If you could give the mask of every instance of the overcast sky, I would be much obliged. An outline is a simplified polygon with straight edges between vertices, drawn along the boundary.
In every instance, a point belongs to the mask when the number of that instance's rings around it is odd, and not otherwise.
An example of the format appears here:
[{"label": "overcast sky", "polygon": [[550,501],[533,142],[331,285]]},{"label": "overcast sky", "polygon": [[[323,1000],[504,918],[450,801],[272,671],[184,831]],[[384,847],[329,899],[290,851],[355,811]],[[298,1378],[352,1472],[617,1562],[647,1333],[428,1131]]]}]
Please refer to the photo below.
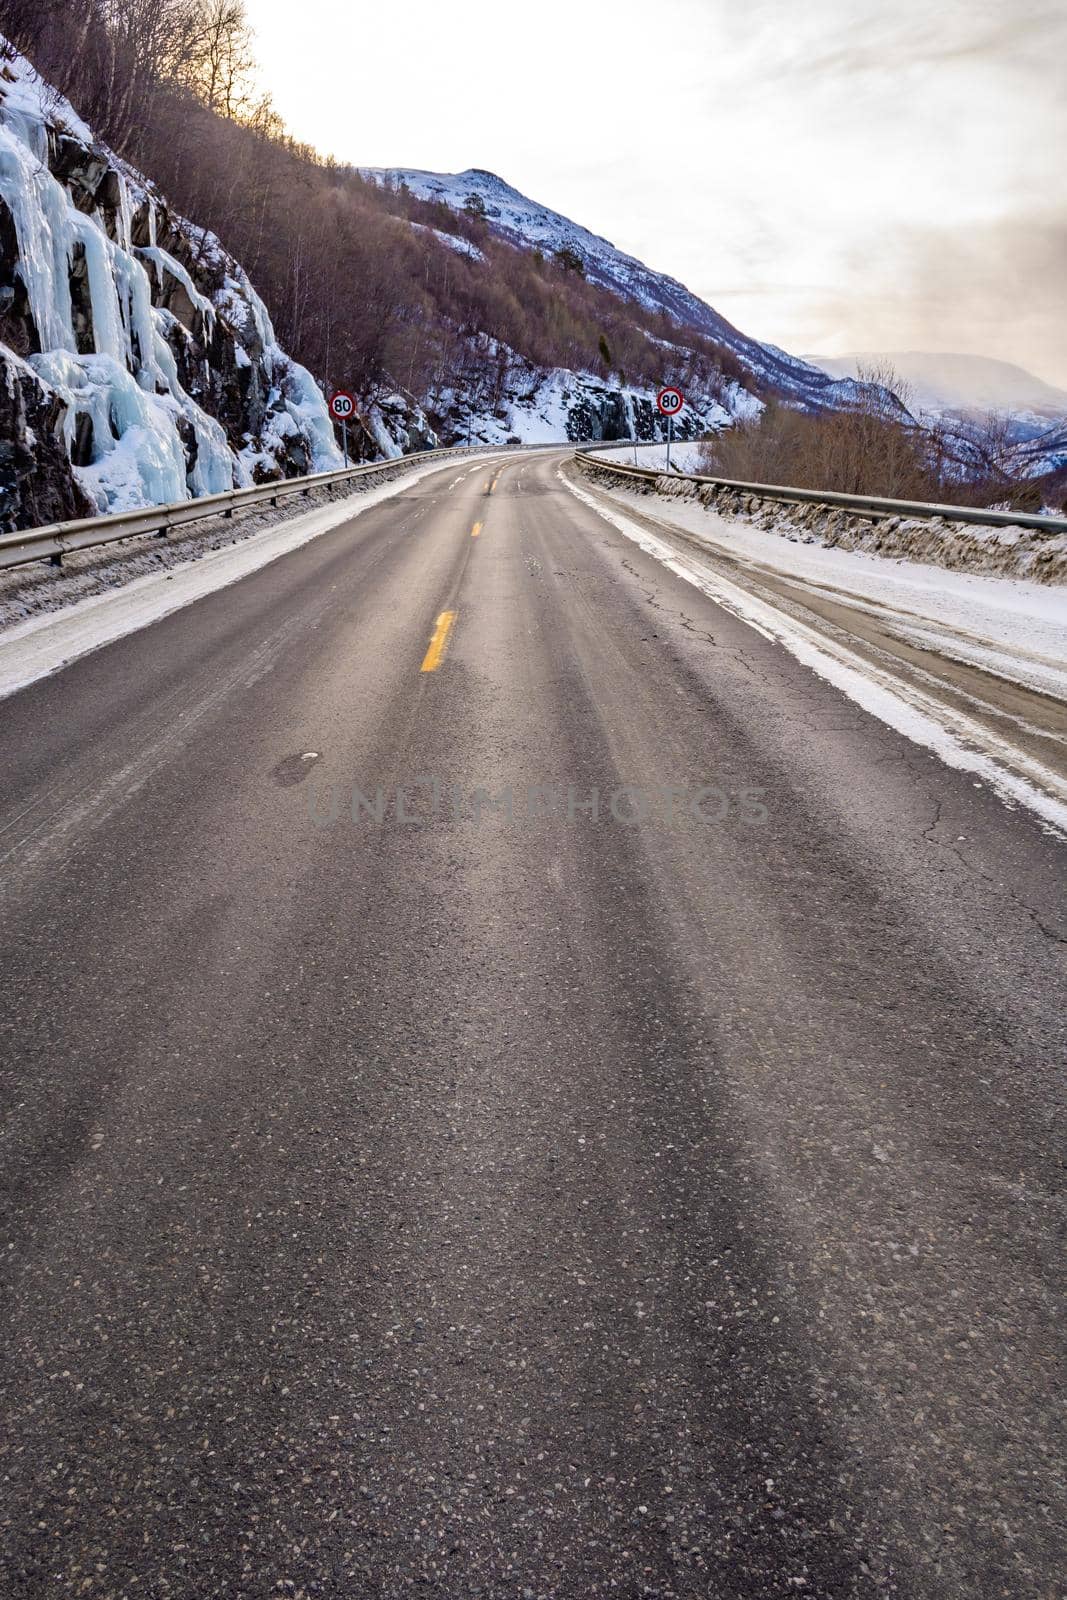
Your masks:
[{"label": "overcast sky", "polygon": [[978,353],[1015,361],[1067,388],[1067,0],[613,0],[609,6],[558,0],[406,0],[396,5],[340,0],[247,0],[264,81],[293,134],[348,162],[454,171],[480,166],[685,283],[747,332],[801,354],[913,349]]}]

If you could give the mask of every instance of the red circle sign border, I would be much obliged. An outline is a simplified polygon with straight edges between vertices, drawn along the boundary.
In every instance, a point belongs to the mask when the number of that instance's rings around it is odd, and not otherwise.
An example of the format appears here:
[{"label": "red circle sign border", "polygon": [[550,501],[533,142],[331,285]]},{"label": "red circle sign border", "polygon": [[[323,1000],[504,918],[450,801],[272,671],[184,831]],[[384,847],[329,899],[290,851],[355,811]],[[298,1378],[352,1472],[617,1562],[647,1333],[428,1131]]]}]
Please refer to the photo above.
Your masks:
[{"label": "red circle sign border", "polygon": [[[348,391],[336,391],[331,395],[328,406],[331,417],[338,421],[348,421],[355,413],[355,399]],[[339,400],[348,401],[349,410],[339,414],[334,410],[335,403]]]},{"label": "red circle sign border", "polygon": [[[657,394],[657,407],[662,414],[669,417],[677,415],[684,407],[685,401],[681,391],[671,386],[667,386]],[[665,396],[677,396],[678,404],[672,410],[663,404]]]}]

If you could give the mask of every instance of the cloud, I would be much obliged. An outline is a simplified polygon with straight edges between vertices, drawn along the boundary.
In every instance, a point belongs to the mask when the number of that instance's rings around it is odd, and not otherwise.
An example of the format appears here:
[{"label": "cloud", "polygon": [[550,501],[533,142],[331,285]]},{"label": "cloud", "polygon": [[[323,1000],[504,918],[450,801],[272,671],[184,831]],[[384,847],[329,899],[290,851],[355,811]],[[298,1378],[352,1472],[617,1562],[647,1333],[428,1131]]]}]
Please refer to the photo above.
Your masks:
[{"label": "cloud", "polygon": [[912,342],[922,348],[946,348],[946,334],[954,337],[952,348],[1012,359],[1067,388],[1067,210],[1059,214],[1010,216],[982,227],[955,228],[945,227],[915,228],[900,241],[899,280],[908,301],[907,315],[901,320],[912,329]]},{"label": "cloud", "polygon": [[992,356],[1021,365],[1052,384],[1067,389],[1067,322],[1063,290],[1067,279],[1067,214],[1013,214],[982,226],[913,225],[841,251],[822,283],[784,281],[769,276],[714,289],[709,297],[739,326],[799,350],[834,356],[859,349],[951,351]]},{"label": "cloud", "polygon": [[958,348],[1020,361],[1054,382],[1067,383],[1062,242],[1067,103],[1060,84],[1067,51],[1065,0],[712,0],[663,0],[651,25],[646,0],[617,0],[607,29],[597,8],[574,8],[569,0],[542,0],[534,30],[525,11],[484,0],[409,0],[407,47],[398,53],[391,33],[366,27],[365,6],[303,0],[303,26],[293,34],[291,0],[257,0],[254,9],[265,79],[296,134],[353,162],[458,170],[483,166],[690,285],[745,331],[792,349]]},{"label": "cloud", "polygon": [[779,0],[757,0],[749,12],[769,43],[773,34],[771,72],[780,77],[802,70],[806,75],[850,79],[859,74],[893,74],[914,66],[941,66],[986,60],[1000,70],[1017,60],[1050,59],[1067,36],[1067,9],[1054,0],[949,0],[932,7],[927,0],[900,0],[888,7],[879,0],[810,0],[802,9],[796,8],[785,27]]}]

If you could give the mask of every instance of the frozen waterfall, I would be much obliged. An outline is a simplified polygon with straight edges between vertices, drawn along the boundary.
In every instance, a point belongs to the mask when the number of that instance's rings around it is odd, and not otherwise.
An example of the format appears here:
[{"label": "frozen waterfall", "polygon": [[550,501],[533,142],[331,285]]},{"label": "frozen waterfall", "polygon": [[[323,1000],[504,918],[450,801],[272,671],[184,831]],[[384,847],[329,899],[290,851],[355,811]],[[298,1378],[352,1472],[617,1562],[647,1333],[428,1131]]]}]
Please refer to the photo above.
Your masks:
[{"label": "frozen waterfall", "polygon": [[[133,206],[127,178],[120,169],[112,239],[98,210],[87,216],[48,168],[49,141],[43,86],[27,63],[18,58],[16,92],[0,99],[0,194],[10,213],[19,252],[16,266],[41,351],[25,358],[40,380],[66,403],[62,435],[77,478],[102,512],[217,492],[251,481],[251,465],[277,470],[275,448],[297,433],[304,440],[311,470],[326,469],[341,461],[322,394],[312,378],[279,348],[265,307],[245,277],[211,236],[190,228],[190,236],[209,241],[228,270],[216,305],[198,289],[186,267],[157,243],[154,204],[145,191],[136,199],[149,202],[149,243],[137,250],[133,243]],[[152,302],[162,291],[166,274],[179,283],[199,320],[205,347],[213,339],[220,310],[232,329],[235,367],[259,366],[267,403],[261,438],[236,455],[222,426],[185,391],[167,334],[175,329],[175,317]],[[254,345],[250,353],[240,342],[246,327]],[[72,113],[68,122],[87,134]],[[72,295],[72,272],[80,285]]]}]

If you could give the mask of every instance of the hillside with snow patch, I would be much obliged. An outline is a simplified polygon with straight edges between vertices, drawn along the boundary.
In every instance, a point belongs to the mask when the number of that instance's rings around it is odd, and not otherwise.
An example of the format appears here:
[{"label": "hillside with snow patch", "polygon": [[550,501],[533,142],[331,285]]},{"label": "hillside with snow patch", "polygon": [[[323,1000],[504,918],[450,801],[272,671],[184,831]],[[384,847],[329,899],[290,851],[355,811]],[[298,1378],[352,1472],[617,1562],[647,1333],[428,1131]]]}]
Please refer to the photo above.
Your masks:
[{"label": "hillside with snow patch", "polygon": [[682,330],[689,329],[714,340],[738,360],[759,387],[770,389],[788,401],[813,411],[846,408],[853,402],[855,386],[849,377],[841,379],[776,347],[747,337],[678,281],[654,270],[566,217],[530,199],[492,173],[478,169],[452,174],[402,168],[359,168],[363,177],[385,187],[404,185],[415,198],[440,202],[459,214],[474,203],[495,235],[520,248],[540,251],[548,257],[567,249],[581,258],[586,279],[647,310],[667,314]]}]

